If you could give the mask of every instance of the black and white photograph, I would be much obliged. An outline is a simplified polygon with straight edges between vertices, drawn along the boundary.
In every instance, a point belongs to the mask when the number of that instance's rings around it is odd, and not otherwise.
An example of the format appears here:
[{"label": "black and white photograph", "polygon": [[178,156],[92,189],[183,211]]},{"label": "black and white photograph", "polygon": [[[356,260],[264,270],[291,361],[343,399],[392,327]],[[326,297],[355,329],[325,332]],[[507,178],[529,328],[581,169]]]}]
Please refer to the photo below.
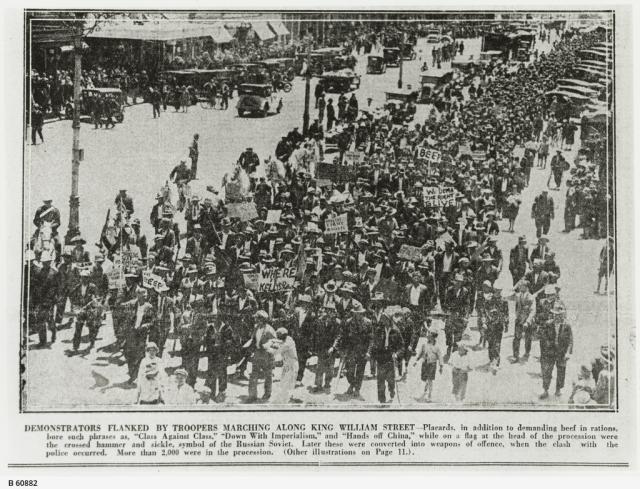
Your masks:
[{"label": "black and white photograph", "polygon": [[492,411],[615,412],[619,407],[619,374],[618,242],[631,228],[619,229],[617,181],[616,114],[628,101],[616,101],[617,36],[614,10],[428,10],[421,11],[168,10],[25,10],[24,15],[23,160],[22,211],[10,233],[21,234],[23,273],[13,286],[21,291],[21,324],[4,324],[20,331],[19,408],[22,413],[152,411]]}]

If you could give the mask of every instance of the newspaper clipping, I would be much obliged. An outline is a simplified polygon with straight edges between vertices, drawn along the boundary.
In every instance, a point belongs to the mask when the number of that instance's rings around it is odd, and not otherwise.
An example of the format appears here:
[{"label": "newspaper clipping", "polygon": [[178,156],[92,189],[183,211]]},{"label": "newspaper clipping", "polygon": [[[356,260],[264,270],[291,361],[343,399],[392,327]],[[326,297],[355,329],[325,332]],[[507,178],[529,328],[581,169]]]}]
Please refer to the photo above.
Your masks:
[{"label": "newspaper clipping", "polygon": [[7,315],[9,443],[6,466],[24,479],[35,468],[267,466],[484,467],[635,469],[637,440],[633,268],[632,112],[621,100],[631,100],[631,58],[629,10],[556,7],[552,10],[217,11],[213,10],[28,10],[12,12],[25,44],[13,54],[24,70],[13,77],[25,86],[23,104],[3,117],[22,120],[23,169],[5,183],[15,231],[8,261],[17,264],[5,295],[17,311]]}]

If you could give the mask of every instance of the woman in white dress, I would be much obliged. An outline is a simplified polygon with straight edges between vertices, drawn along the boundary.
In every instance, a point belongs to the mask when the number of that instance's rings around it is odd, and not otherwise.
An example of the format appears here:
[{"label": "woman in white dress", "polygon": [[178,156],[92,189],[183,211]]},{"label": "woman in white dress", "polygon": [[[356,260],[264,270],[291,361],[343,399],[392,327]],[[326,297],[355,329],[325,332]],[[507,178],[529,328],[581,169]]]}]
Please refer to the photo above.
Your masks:
[{"label": "woman in white dress", "polygon": [[294,340],[289,336],[286,328],[282,327],[276,330],[277,339],[273,340],[270,346],[274,351],[280,353],[283,363],[282,373],[278,387],[274,395],[271,400],[271,404],[287,404],[295,387],[298,368],[298,360],[296,346]]}]

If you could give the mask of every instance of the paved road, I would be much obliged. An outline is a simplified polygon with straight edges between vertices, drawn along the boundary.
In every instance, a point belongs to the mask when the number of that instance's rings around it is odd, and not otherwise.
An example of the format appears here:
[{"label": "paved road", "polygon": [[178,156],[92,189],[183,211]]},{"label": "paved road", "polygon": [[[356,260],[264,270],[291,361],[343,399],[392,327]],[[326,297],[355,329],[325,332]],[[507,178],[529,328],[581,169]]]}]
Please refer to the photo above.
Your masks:
[{"label": "paved road", "polygon": [[[150,105],[140,105],[127,110],[125,123],[111,130],[94,130],[88,123],[82,126],[82,143],[87,155],[81,167],[81,229],[90,244],[98,237],[106,210],[119,188],[127,188],[134,199],[137,211],[148,234],[147,214],[151,208],[155,191],[164,183],[170,170],[184,154],[194,132],[201,134],[199,173],[202,180],[218,186],[223,174],[229,170],[243,149],[251,145],[262,158],[271,154],[279,137],[301,123],[304,97],[304,81],[296,78],[292,92],[284,96],[284,108],[281,114],[264,119],[239,119],[234,110],[220,111],[192,107],[187,114],[175,113],[171,108],[158,119],[152,119]],[[109,320],[100,330],[96,352],[67,358],[64,351],[70,349],[72,329],[61,330],[58,342],[48,349],[30,350],[27,360],[27,404],[32,408],[61,405],[81,407],[130,404],[135,394],[124,383],[128,376],[120,355],[110,355],[99,349],[114,342]],[[562,234],[565,187],[552,194],[556,203],[556,219],[549,234],[563,275],[559,282],[574,330],[575,348],[567,373],[568,386],[580,363],[589,361],[610,337],[609,325],[614,317],[613,296],[594,296],[600,241],[579,239],[579,231]],[[567,395],[540,403],[537,398],[541,388],[536,342],[529,362],[512,365],[509,360],[513,330],[512,324],[502,343],[502,366],[495,376],[487,369],[488,359],[486,349],[470,352],[472,365],[466,403],[477,407],[506,406],[563,406]],[[70,190],[70,121],[48,124],[45,129],[45,145],[27,146],[28,170],[31,185],[24,190],[33,210],[27,209],[27,219],[45,195],[51,196],[60,207],[63,223],[67,222],[67,201]],[[530,187],[525,191],[514,234],[503,232],[498,238],[505,260],[518,235],[525,234],[531,243],[535,243],[535,229],[530,218],[532,200],[546,184],[548,173],[534,168]],[[364,75],[357,95],[361,103],[372,96],[374,106],[382,103],[385,90],[396,87],[398,69],[389,69],[385,75]],[[347,389],[346,379],[342,379],[333,394],[310,394],[307,389],[313,382],[313,358],[304,378],[304,387],[296,389],[294,396],[307,405],[349,406],[338,394]],[[445,367],[444,373],[436,379],[433,395],[434,403],[420,405],[426,409],[447,406],[453,403],[449,368]],[[414,404],[422,388],[417,368],[398,386],[402,405]],[[422,41],[418,46],[418,60],[405,64],[404,83],[417,79],[423,56],[430,60],[430,47]],[[361,391],[365,401],[349,401],[358,404],[376,401],[376,381],[369,378]],[[227,401],[235,403],[247,393],[245,381],[230,384]],[[180,357],[169,355],[174,344],[170,341],[163,360],[172,369],[180,365]],[[511,279],[506,269],[497,283],[507,291],[511,286]],[[466,43],[468,54],[479,50],[479,39]],[[478,340],[473,317],[468,331],[472,340]],[[364,72],[366,59],[359,59],[358,71]],[[206,371],[206,359],[202,359],[199,370]],[[506,231],[507,223],[503,220],[501,227]],[[566,159],[573,161],[571,152]]]}]

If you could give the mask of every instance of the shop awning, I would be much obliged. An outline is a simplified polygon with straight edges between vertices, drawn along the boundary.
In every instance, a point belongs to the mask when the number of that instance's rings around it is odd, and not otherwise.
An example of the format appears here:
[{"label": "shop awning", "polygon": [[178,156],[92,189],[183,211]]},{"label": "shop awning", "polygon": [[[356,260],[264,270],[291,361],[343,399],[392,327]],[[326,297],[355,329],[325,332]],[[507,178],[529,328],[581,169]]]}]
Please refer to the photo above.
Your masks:
[{"label": "shop awning", "polygon": [[190,22],[163,21],[159,22],[146,22],[140,25],[129,22],[114,22],[101,25],[86,37],[98,38],[121,39],[151,41],[170,41],[190,38],[205,37],[212,37],[216,43],[226,43],[232,40],[231,36],[221,23],[215,22]]},{"label": "shop awning", "polygon": [[218,24],[214,26],[211,35],[214,42],[218,44],[230,43],[233,39],[230,33],[226,29],[223,25]]},{"label": "shop awning", "polygon": [[290,33],[282,21],[276,20],[278,21],[269,21],[269,24],[275,33],[279,36],[285,36],[290,35]]},{"label": "shop awning", "polygon": [[267,21],[252,21],[251,24],[253,29],[260,39],[264,41],[267,40],[273,39],[277,36],[271,30],[268,25]]}]

